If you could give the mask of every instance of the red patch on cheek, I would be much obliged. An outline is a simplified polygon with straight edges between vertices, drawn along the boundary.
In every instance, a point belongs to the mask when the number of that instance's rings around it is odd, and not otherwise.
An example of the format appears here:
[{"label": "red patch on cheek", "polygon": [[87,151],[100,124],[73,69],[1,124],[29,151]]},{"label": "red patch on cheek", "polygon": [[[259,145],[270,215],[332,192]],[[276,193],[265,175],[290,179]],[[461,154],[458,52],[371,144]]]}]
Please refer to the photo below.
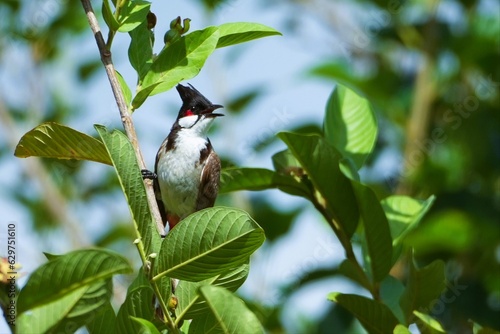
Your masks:
[{"label": "red patch on cheek", "polygon": [[185,114],[187,116],[191,116],[195,114],[189,109],[188,109]]}]

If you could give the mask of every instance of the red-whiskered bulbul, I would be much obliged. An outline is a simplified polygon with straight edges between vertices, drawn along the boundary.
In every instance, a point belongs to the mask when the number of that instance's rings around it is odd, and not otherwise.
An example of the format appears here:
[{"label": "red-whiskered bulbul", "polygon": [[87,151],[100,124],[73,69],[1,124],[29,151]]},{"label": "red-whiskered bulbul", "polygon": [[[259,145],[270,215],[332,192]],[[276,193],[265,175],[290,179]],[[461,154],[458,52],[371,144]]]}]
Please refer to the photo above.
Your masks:
[{"label": "red-whiskered bulbul", "polygon": [[183,102],[176,120],[171,129],[169,134],[163,142],[157,154],[154,173],[147,170],[142,171],[143,178],[149,178],[154,180],[154,187],[157,201],[164,224],[168,223],[171,230],[182,219],[195,212],[205,208],[213,206],[218,193],[221,167],[220,160],[215,152],[207,135],[208,129],[215,118],[224,114],[214,113],[216,109],[222,108],[221,105],[213,104],[191,85],[185,86],[178,84],[176,88]]}]

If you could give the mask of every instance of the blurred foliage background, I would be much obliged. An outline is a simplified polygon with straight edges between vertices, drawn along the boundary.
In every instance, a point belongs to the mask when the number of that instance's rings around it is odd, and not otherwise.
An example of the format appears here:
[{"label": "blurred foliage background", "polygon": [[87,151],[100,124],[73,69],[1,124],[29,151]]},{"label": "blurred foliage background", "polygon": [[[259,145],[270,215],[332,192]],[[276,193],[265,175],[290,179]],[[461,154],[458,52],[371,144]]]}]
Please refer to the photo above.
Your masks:
[{"label": "blurred foliage background", "polygon": [[[315,81],[332,88],[336,82],[343,83],[368,97],[378,113],[380,131],[376,151],[362,174],[365,182],[375,186],[381,199],[394,192],[423,199],[436,194],[436,203],[420,227],[407,238],[422,265],[438,258],[446,260],[449,289],[430,311],[450,333],[466,333],[468,318],[500,331],[500,70],[500,4],[494,0],[416,0],[410,1],[282,0],[271,3],[259,1],[262,13],[281,13],[274,22],[265,23],[300,41],[302,46],[321,49],[323,55],[308,67],[288,69],[305,81]],[[87,101],[85,92],[95,80],[106,81],[97,51],[80,54],[78,46],[92,44],[93,40],[79,1],[48,0],[40,2],[0,0],[0,195],[3,224],[12,219],[20,219],[39,249],[62,252],[89,245],[112,248],[137,261],[135,250],[130,244],[132,230],[128,223],[128,213],[112,169],[78,162],[34,159],[18,160],[13,157],[14,148],[23,133],[45,121],[57,121],[94,134],[91,124],[100,122],[110,126],[121,127],[111,96],[108,104],[109,114],[91,118],[89,110],[97,101]],[[316,318],[287,319],[282,311],[298,292],[316,282],[336,276],[335,266],[302,270],[297,280],[281,284],[279,298],[269,305],[249,295],[244,296],[258,313],[269,332],[346,333],[360,331],[348,313],[332,304]],[[268,248],[290,235],[293,226],[306,208],[300,204],[285,210],[271,194],[249,193],[221,197],[218,202],[246,208],[266,230]],[[226,110],[235,120],[252,113],[256,101],[273,92],[264,84],[257,87],[245,87],[226,96]],[[238,10],[244,1],[192,0],[208,24],[224,9]],[[253,145],[251,154],[264,155],[277,140],[271,135]],[[293,126],[295,131],[310,132],[320,131],[320,123],[306,121]],[[231,74],[234,54],[227,54],[219,69]],[[405,265],[395,266],[392,274],[405,278]],[[311,21],[323,31],[317,35],[306,29]],[[127,277],[117,288],[118,299],[125,290]],[[300,309],[309,307],[307,298],[294,306]],[[227,166],[236,160],[230,155],[223,157]],[[42,254],[29,261],[42,263]],[[169,20],[179,14],[171,12],[165,19]],[[272,74],[260,73],[263,79]],[[285,68],[287,55],[282,55]]]}]

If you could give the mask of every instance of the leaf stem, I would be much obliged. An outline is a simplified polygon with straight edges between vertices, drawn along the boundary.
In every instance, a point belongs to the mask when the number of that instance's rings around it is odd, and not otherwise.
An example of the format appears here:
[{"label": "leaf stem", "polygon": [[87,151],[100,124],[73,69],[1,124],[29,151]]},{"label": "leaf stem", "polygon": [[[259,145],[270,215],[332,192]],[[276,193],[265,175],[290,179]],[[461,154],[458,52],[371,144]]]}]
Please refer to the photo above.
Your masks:
[{"label": "leaf stem", "polygon": [[169,332],[176,333],[180,334],[181,333],[172,317],[170,315],[167,305],[164,300],[160,291],[158,285],[156,281],[150,280],[152,286],[161,308],[163,313],[164,319],[165,322],[169,330]]},{"label": "leaf stem", "polygon": [[[131,113],[127,106],[124,96],[117,78],[113,63],[111,57],[111,53],[105,42],[95,14],[92,7],[90,0],[81,0],[84,9],[92,31],[94,34],[99,51],[118,107],[125,132],[133,147],[140,169],[147,169],[139,147],[137,137],[131,116]],[[152,180],[146,180],[145,185],[149,206],[156,223],[157,230],[160,235],[164,235],[164,228],[155,197]],[[119,7],[119,2],[116,6]]]}]

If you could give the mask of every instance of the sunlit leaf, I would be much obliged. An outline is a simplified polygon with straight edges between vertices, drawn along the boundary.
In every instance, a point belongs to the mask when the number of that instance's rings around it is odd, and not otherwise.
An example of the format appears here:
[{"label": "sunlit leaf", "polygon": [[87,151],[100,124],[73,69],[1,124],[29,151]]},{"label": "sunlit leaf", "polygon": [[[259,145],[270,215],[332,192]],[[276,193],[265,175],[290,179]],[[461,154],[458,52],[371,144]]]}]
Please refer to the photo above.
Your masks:
[{"label": "sunlit leaf", "polygon": [[281,33],[272,28],[266,26],[262,24],[257,23],[245,22],[235,22],[231,23],[227,23],[223,24],[218,27],[220,34],[219,39],[217,43],[217,48],[219,48],[241,43],[249,41],[256,39],[274,35],[281,35]]},{"label": "sunlit leaf", "polygon": [[337,85],[329,99],[327,105],[324,123],[324,129],[325,137],[329,143],[336,147],[343,156],[352,159],[358,170],[362,167],[364,162],[373,149],[377,135],[377,122],[369,102],[351,90],[341,85]]},{"label": "sunlit leaf", "polygon": [[127,32],[132,30],[138,26],[145,21],[151,5],[151,3],[147,1],[137,0],[132,1],[126,1],[120,11],[118,17],[118,22],[119,26],[118,31],[123,32]]},{"label": "sunlit leaf", "polygon": [[15,156],[23,158],[34,156],[61,159],[70,159],[87,160],[99,162],[111,165],[111,161],[102,142],[94,138],[68,127],[52,122],[48,122],[40,125],[28,132],[22,137],[15,150]]},{"label": "sunlit leaf", "polygon": [[416,310],[412,312],[418,319],[418,323],[420,328],[423,328],[425,333],[432,334],[437,334],[446,333],[441,324],[436,320],[429,315]]}]

